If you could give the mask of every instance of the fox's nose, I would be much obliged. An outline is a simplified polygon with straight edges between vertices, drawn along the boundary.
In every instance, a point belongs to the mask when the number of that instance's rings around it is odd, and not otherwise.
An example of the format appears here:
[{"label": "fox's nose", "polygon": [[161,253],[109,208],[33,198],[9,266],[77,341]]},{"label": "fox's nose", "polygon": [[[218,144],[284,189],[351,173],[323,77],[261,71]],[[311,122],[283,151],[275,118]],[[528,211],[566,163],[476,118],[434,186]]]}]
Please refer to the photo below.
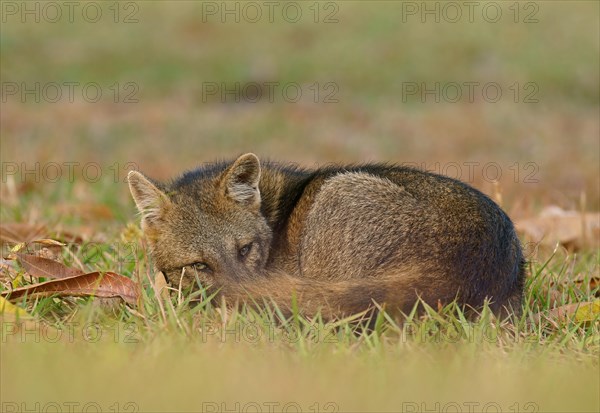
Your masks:
[{"label": "fox's nose", "polygon": [[223,267],[223,271],[227,276],[233,280],[240,280],[249,278],[249,274],[247,269],[239,263],[237,259],[231,259],[226,261]]},{"label": "fox's nose", "polygon": [[231,277],[236,280],[240,280],[247,279],[251,277],[251,274],[244,268],[240,266],[238,266],[229,273],[233,276]]}]

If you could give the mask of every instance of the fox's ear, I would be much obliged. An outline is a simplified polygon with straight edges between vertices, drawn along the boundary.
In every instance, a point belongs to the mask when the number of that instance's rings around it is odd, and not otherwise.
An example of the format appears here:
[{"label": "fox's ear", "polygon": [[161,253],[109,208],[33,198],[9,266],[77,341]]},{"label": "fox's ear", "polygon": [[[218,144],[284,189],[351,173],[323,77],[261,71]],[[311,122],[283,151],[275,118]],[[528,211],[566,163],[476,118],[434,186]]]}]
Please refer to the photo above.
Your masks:
[{"label": "fox's ear", "polygon": [[241,156],[229,167],[225,173],[223,182],[226,195],[235,201],[247,206],[259,208],[261,200],[259,188],[259,182],[261,174],[260,162],[257,156],[251,153],[248,153]]},{"label": "fox's ear", "polygon": [[170,201],[164,192],[154,185],[151,181],[138,171],[130,171],[128,175],[128,180],[130,191],[139,211],[142,214],[143,220],[146,224],[152,224],[161,218]]}]

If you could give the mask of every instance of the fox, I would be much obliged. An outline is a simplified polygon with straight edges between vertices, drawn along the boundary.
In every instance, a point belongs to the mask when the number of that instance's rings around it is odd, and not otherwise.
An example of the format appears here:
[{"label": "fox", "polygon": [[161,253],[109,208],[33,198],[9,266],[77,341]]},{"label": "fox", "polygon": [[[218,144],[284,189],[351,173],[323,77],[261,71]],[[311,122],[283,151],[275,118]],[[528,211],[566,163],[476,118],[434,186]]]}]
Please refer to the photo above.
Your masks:
[{"label": "fox", "polygon": [[487,305],[497,315],[521,314],[525,273],[525,261],[521,245],[510,218],[491,198],[462,181],[416,168],[394,164],[372,163],[303,168],[293,164],[259,160],[254,153],[246,153],[233,160],[206,164],[166,183],[154,180],[135,170],[128,173],[129,189],[141,216],[141,227],[156,268],[174,288],[191,293],[201,288],[232,306],[242,303],[253,305],[273,304],[286,312],[296,308],[304,314],[333,319],[384,309],[392,314],[407,314],[422,303],[433,307],[454,303],[475,313]]}]

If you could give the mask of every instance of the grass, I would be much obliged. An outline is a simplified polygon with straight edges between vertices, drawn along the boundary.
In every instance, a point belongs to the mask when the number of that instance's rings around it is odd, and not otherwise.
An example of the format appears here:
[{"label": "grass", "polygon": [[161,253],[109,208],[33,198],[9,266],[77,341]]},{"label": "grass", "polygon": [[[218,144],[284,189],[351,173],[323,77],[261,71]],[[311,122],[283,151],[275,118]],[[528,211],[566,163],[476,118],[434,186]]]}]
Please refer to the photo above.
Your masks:
[{"label": "grass", "polygon": [[[97,403],[101,411],[281,411],[429,411],[599,411],[600,336],[598,319],[557,316],[556,307],[597,300],[600,251],[589,247],[581,251],[532,249],[522,318],[498,321],[485,312],[478,321],[466,322],[456,308],[433,309],[402,324],[382,317],[373,331],[363,331],[347,320],[329,324],[296,316],[284,323],[278,322],[275,308],[260,314],[247,310],[225,312],[218,303],[190,308],[184,303],[161,301],[152,290],[153,269],[143,247],[135,211],[124,180],[128,169],[137,168],[157,179],[166,179],[206,161],[251,151],[265,157],[303,163],[386,161],[415,164],[441,173],[458,164],[461,178],[498,200],[513,219],[532,216],[549,204],[576,211],[600,209],[599,38],[598,2],[540,1],[536,24],[513,23],[509,1],[500,3],[506,18],[498,22],[421,23],[418,17],[402,22],[402,2],[339,2],[338,23],[239,23],[202,22],[202,3],[180,1],[175,8],[158,1],[139,3],[138,23],[112,23],[110,9],[102,9],[109,18],[93,25],[77,18],[74,23],[24,22],[9,15],[0,27],[1,83],[97,82],[105,97],[95,104],[80,98],[50,102],[3,95],[0,116],[0,222],[44,223],[47,237],[69,232],[89,242],[73,245],[59,255],[67,263],[88,270],[115,271],[143,282],[143,299],[134,309],[110,300],[44,298],[18,304],[31,315],[18,321],[5,314],[1,320],[0,396],[2,411],[49,410],[54,402],[67,412],[71,403]],[[295,104],[282,101],[239,104],[202,99],[203,82],[270,82],[307,84],[335,82],[337,103],[312,102],[312,95]],[[498,82],[506,93],[500,101],[421,102],[419,95],[403,99],[403,83]],[[111,86],[118,82],[121,102],[127,81],[136,83],[138,103],[114,103]],[[526,82],[536,83],[538,103],[523,103]],[[502,170],[496,185],[484,172],[492,162]],[[521,97],[516,102],[508,87],[519,82]],[[61,179],[54,179],[49,164],[58,163]],[[77,162],[71,177],[66,163]],[[2,244],[4,257],[12,245]],[[468,164],[476,163],[471,177]]]},{"label": "grass", "polygon": [[[519,319],[497,320],[485,308],[477,321],[467,321],[460,309],[451,305],[441,309],[428,308],[422,317],[411,313],[402,323],[381,314],[372,330],[363,329],[356,318],[325,323],[318,317],[308,319],[296,314],[282,322],[275,307],[258,312],[248,308],[231,311],[209,301],[190,308],[187,299],[161,297],[154,291],[152,267],[143,251],[138,250],[131,265],[122,267],[122,273],[143,282],[143,296],[139,305],[133,308],[110,300],[44,298],[20,303],[34,318],[4,321],[2,328],[2,399],[45,406],[57,402],[96,403],[106,409],[116,403],[124,410],[135,407],[141,411],[223,411],[230,408],[240,412],[258,402],[262,409],[295,403],[305,411],[405,411],[470,406],[477,411],[498,406],[504,411],[592,411],[598,408],[600,325],[598,315],[578,322],[575,316],[564,318],[551,315],[551,309],[562,305],[594,301],[600,289],[589,282],[598,269],[598,255],[578,256],[559,250],[547,258],[531,257],[523,316]],[[114,268],[117,264],[115,245],[105,244],[83,263],[86,269]],[[132,241],[139,233],[129,228],[120,237]],[[64,253],[65,262],[73,262],[70,254]]]}]

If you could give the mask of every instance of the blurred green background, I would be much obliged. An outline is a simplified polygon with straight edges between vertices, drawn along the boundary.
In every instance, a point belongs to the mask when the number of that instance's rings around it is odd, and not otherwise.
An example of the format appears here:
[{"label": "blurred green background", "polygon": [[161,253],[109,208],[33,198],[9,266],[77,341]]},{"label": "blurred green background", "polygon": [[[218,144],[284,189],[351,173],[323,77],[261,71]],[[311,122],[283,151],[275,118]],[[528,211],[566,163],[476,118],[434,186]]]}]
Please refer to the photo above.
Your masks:
[{"label": "blurred green background", "polygon": [[[386,161],[413,164],[463,179],[490,194],[501,192],[504,207],[514,216],[525,215],[545,204],[579,209],[583,193],[588,210],[599,208],[599,3],[589,1],[475,2],[472,10],[462,2],[345,1],[341,2],[275,2],[273,8],[264,2],[127,1],[123,2],[76,2],[72,9],[58,1],[60,14],[46,3],[3,2],[1,37],[2,108],[0,122],[4,203],[26,195],[32,203],[59,200],[110,202],[125,220],[134,212],[123,178],[133,165],[155,178],[166,179],[201,163],[250,151],[262,156],[311,166],[332,162]],[[495,83],[503,94],[492,103],[497,92],[482,94],[482,86]],[[292,103],[294,88],[283,94],[287,85],[299,85],[303,97]],[[74,182],[69,182],[66,162],[77,162]],[[90,102],[96,89],[82,90],[92,83],[103,93],[98,102]],[[45,167],[53,161],[59,165],[63,180],[54,180],[57,171]],[[464,82],[478,82],[471,100]],[[70,100],[67,82],[77,82]],[[237,88],[239,92],[223,96],[219,92]],[[55,102],[56,86],[61,86],[61,98]],[[438,85],[439,93],[422,93]],[[272,94],[268,82],[278,82]],[[458,84],[463,96],[455,99]],[[37,178],[24,171],[37,170]]]}]

